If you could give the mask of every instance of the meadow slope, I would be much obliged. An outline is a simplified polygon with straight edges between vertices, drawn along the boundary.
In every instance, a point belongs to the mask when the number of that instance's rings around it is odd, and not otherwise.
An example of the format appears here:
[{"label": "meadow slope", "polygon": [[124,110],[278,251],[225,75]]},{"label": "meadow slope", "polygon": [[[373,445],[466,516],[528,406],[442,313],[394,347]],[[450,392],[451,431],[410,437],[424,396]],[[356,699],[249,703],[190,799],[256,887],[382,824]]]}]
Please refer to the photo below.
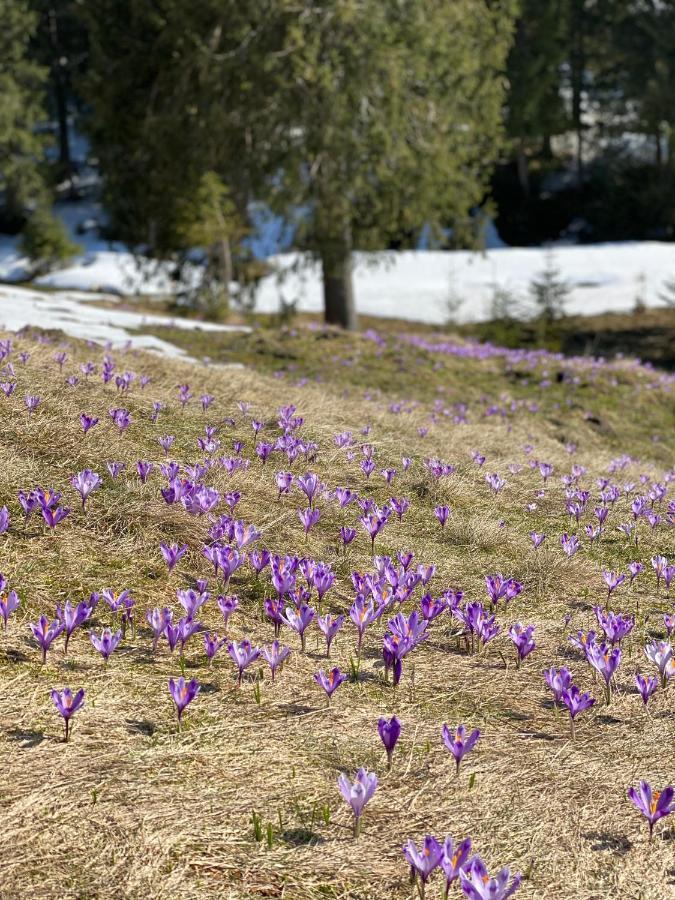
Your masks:
[{"label": "meadow slope", "polygon": [[[0,507],[7,506],[11,523],[0,539],[0,570],[21,601],[0,641],[0,787],[6,848],[0,872],[1,898],[250,898],[396,900],[413,896],[402,846],[408,839],[467,837],[492,871],[506,865],[525,876],[517,896],[545,900],[675,897],[675,830],[671,818],[658,823],[651,844],[646,824],[625,793],[642,778],[660,788],[675,781],[675,684],[658,690],[645,710],[634,685],[634,673],[656,674],[642,648],[666,637],[663,614],[673,614],[675,586],[657,589],[651,557],[674,557],[675,378],[627,359],[612,363],[482,347],[420,334],[342,336],[322,327],[228,338],[247,342],[247,369],[225,371],[135,352],[113,352],[113,377],[104,385],[102,348],[53,336],[3,334],[0,383],[17,385],[0,403]],[[182,616],[176,593],[206,578],[211,596],[195,616],[208,630],[224,634],[216,594],[237,595],[240,606],[229,619],[227,638],[269,647],[275,633],[262,601],[275,595],[268,566],[257,576],[247,562],[224,585],[202,553],[214,522],[229,510],[225,494],[241,493],[233,515],[261,531],[254,547],[330,564],[336,580],[321,602],[321,611],[347,615],[328,659],[316,620],[308,628],[305,652],[296,633],[284,626],[280,640],[293,651],[273,682],[262,658],[247,670],[240,688],[225,646],[209,667],[199,632],[186,643],[183,663],[162,637],[155,652],[145,612],[166,606]],[[375,573],[371,544],[355,502],[341,509],[332,492],[342,485],[383,507],[395,496],[411,501],[401,521],[392,514],[374,542],[378,557],[413,551],[411,567],[436,566],[427,588],[419,583],[399,607],[408,616],[428,590],[436,598],[450,588],[488,606],[484,577],[501,572],[523,584],[522,593],[496,608],[499,635],[472,654],[458,618],[446,611],[428,625],[428,636],[405,657],[398,688],[384,679],[382,640],[397,603],[365,630],[360,665],[356,662],[356,630],[347,613],[356,596],[351,572]],[[88,634],[121,622],[103,598],[65,647],[60,635],[43,663],[28,625],[67,600],[77,603],[106,588],[130,591],[134,604],[121,644],[105,666]],[[593,607],[608,598],[602,570],[626,573],[630,561],[642,561],[646,571],[612,593],[609,608],[636,618],[623,642],[610,705],[604,705],[602,684],[568,636],[599,627]],[[218,503],[202,516],[164,498],[161,463],[200,466],[181,475],[218,490]],[[573,742],[565,709],[555,708],[541,672],[564,664],[598,702],[579,716]],[[336,779],[364,766],[380,779],[356,842]],[[305,538],[298,514],[308,503],[296,483],[279,498],[276,472],[317,473],[323,485],[314,500],[321,517]],[[51,530],[38,509],[25,521],[17,494],[37,488],[61,492],[70,514]],[[481,729],[480,739],[458,775],[440,736],[443,723]],[[87,692],[67,744],[49,691],[67,686]],[[167,680],[183,673],[202,685],[178,732]],[[285,428],[295,459],[276,448],[263,466],[255,445],[280,439],[279,410],[292,404],[303,421]],[[535,625],[536,648],[517,669],[508,629],[515,621]],[[378,718],[396,714],[403,726],[390,773],[377,729]],[[335,664],[352,675],[328,702],[312,675]],[[87,468],[103,479],[83,508],[70,478]],[[566,510],[566,490],[590,492],[578,525]],[[169,573],[159,543],[187,545],[187,553]],[[602,535],[591,542],[583,526],[597,526],[595,507],[609,508]],[[569,559],[560,547],[561,533],[578,534],[581,549]],[[108,413],[114,407],[128,410],[132,423],[120,433]],[[426,898],[443,896],[443,878],[435,872]],[[342,525],[358,531],[345,553],[339,534]],[[638,545],[616,526],[637,521]],[[154,463],[145,484],[136,472],[138,460]],[[443,504],[451,509],[443,529],[433,510]],[[634,518],[630,504],[645,496],[645,513]],[[101,420],[84,435],[82,412]],[[618,500],[599,499],[609,484],[618,486]],[[485,481],[494,472],[506,483],[498,492]],[[376,467],[368,478],[359,464],[372,455]],[[116,479],[106,466],[113,460],[126,465]],[[175,437],[166,456],[158,437]],[[529,532],[546,534],[536,551]],[[180,404],[180,385],[189,385],[190,398]],[[663,499],[648,497],[658,484],[665,488]],[[40,397],[30,416],[24,398]],[[452,464],[446,475],[430,459]],[[183,340],[211,341],[186,331]],[[204,412],[199,397],[215,398]],[[205,348],[184,345],[196,357]]]}]

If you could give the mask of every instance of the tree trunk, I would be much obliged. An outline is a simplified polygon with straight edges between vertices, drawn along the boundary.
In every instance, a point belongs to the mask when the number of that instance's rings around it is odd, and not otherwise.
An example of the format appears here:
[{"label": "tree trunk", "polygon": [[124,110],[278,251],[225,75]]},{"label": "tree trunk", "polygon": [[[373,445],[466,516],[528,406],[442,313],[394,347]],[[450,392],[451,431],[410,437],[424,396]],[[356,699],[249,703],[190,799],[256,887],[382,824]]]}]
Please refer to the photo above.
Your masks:
[{"label": "tree trunk", "polygon": [[58,123],[59,143],[59,162],[62,178],[71,179],[71,160],[68,128],[67,105],[67,91],[64,67],[65,63],[61,47],[56,9],[53,5],[48,11],[49,31],[52,57],[51,68],[55,103]]},{"label": "tree trunk", "polygon": [[347,330],[356,330],[358,326],[353,287],[351,242],[347,231],[341,239],[326,241],[321,248],[324,300],[324,315],[326,323],[338,325]]},{"label": "tree trunk", "polygon": [[529,173],[528,160],[525,150],[525,140],[520,140],[517,151],[517,165],[518,179],[522,190],[526,197],[530,195]]}]

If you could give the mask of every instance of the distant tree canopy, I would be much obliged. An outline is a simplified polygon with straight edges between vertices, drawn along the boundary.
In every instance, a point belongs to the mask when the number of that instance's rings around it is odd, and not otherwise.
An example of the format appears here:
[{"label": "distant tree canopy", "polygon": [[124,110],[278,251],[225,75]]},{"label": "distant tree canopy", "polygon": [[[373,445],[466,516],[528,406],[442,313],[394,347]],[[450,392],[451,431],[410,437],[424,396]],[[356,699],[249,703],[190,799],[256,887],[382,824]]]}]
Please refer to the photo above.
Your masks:
[{"label": "distant tree canopy", "polygon": [[149,3],[92,0],[85,6],[92,44],[87,94],[92,108],[92,135],[106,178],[108,207],[125,236],[161,251],[180,249],[186,233],[179,224],[206,171],[219,175],[243,223],[250,200],[261,200],[288,218],[302,209],[298,242],[322,261],[326,319],[352,328],[356,323],[351,276],[352,249],[380,247],[403,230],[419,228],[424,221],[438,230],[451,219],[459,228],[471,208],[482,201],[502,134],[501,114],[505,85],[502,75],[510,41],[514,8],[510,2],[423,0],[413,4],[360,0],[300,4],[295,0],[253,0],[245,4],[215,0]]},{"label": "distant tree canopy", "polygon": [[[68,127],[72,120],[90,136],[103,179],[105,204],[115,236],[148,253],[186,259],[198,237],[206,253],[211,289],[207,304],[227,307],[229,284],[242,281],[252,204],[261,204],[293,225],[294,244],[322,265],[326,319],[352,328],[356,323],[352,283],[353,250],[417,245],[422,230],[443,245],[470,246],[476,235],[469,215],[485,204],[496,213],[499,232],[508,244],[540,243],[567,234],[579,240],[635,238],[675,239],[675,0],[259,0],[0,0],[0,225],[17,229],[37,203],[49,204],[45,184],[75,185]],[[55,132],[59,150],[47,167],[40,133]],[[48,220],[46,207],[33,222],[33,230]]]},{"label": "distant tree canopy", "polygon": [[28,3],[15,0],[0,0],[0,187],[4,200],[3,220],[12,228],[23,218],[27,204],[35,202],[44,187],[38,163],[43,149],[36,129],[45,116],[43,111],[45,71],[28,56],[29,42],[37,26],[37,18],[31,11]]}]

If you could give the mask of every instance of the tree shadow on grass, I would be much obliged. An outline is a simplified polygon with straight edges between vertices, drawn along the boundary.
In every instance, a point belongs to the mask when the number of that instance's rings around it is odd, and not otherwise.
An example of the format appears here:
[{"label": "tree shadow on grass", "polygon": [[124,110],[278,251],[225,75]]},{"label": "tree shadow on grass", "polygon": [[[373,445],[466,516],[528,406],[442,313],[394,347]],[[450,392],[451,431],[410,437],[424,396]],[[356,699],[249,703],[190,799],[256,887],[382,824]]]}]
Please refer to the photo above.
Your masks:
[{"label": "tree shadow on grass", "polygon": [[156,728],[155,724],[147,720],[137,720],[127,719],[126,721],[127,731],[132,734],[140,734],[149,737],[154,735]]},{"label": "tree shadow on grass", "polygon": [[17,743],[23,748],[28,749],[38,746],[45,738],[45,733],[31,729],[26,729],[12,728],[7,733],[8,739]]},{"label": "tree shadow on grass", "polygon": [[591,850],[596,851],[610,851],[622,857],[629,852],[633,846],[630,840],[624,835],[613,834],[606,831],[595,831],[582,834],[585,839],[592,841]]},{"label": "tree shadow on grass", "polygon": [[295,847],[319,844],[324,842],[324,838],[319,834],[307,828],[299,827],[298,828],[288,829],[281,833],[280,837],[285,843]]}]

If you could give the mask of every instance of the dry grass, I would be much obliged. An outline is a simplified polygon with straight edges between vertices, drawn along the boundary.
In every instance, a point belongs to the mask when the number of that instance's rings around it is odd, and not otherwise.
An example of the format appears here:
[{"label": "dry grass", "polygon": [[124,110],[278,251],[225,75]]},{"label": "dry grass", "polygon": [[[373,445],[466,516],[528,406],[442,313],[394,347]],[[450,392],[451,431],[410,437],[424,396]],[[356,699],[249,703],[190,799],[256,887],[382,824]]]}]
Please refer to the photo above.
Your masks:
[{"label": "dry grass", "polygon": [[[529,876],[518,894],[526,898],[663,898],[675,895],[675,829],[661,822],[653,844],[624,791],[643,777],[661,786],[674,778],[675,711],[673,690],[657,693],[647,716],[631,686],[647,633],[661,634],[657,616],[673,603],[655,594],[651,573],[615,598],[616,608],[630,612],[639,600],[642,616],[626,647],[614,701],[581,716],[577,741],[570,742],[566,720],[551,708],[540,671],[551,664],[569,664],[582,687],[600,695],[586,665],[568,646],[561,618],[571,611],[571,629],[589,627],[602,593],[601,566],[621,567],[634,553],[615,535],[568,561],[561,556],[557,536],[568,527],[557,477],[533,516],[523,510],[541,485],[530,469],[511,477],[507,464],[522,460],[526,441],[562,475],[571,465],[560,438],[572,433],[580,445],[574,460],[589,467],[584,483],[591,486],[624,444],[583,420],[580,408],[563,415],[553,409],[567,388],[559,387],[548,411],[503,419],[474,417],[467,427],[440,423],[421,441],[416,429],[428,420],[427,408],[393,416],[385,400],[367,401],[359,390],[342,400],[341,385],[296,387],[255,373],[193,368],[140,355],[116,355],[119,367],[153,375],[150,387],[119,398],[96,378],[74,390],[64,385],[52,358],[54,348],[21,341],[33,353],[26,367],[17,366],[18,390],[9,401],[0,398],[0,503],[10,506],[14,527],[0,539],[1,567],[23,602],[0,646],[0,796],[4,813],[5,852],[0,872],[1,898],[254,898],[387,900],[412,896],[400,847],[409,837],[469,835],[492,869],[507,863]],[[175,589],[211,572],[200,552],[209,524],[163,502],[157,470],[143,487],[131,469],[137,459],[162,460],[157,435],[175,434],[171,457],[187,463],[200,459],[195,442],[206,424],[234,415],[237,425],[220,431],[223,444],[241,436],[251,456],[253,432],[236,408],[236,400],[251,401],[253,414],[273,426],[279,405],[294,402],[306,423],[303,433],[322,447],[315,464],[295,463],[294,471],[316,470],[330,487],[350,485],[383,501],[393,493],[414,501],[403,522],[385,530],[375,552],[414,549],[417,561],[437,564],[434,593],[458,584],[471,598],[483,599],[483,575],[500,570],[524,579],[527,589],[499,617],[502,625],[518,620],[537,625],[537,651],[516,672],[510,641],[502,635],[480,655],[468,656],[438,620],[429,639],[407,660],[398,692],[383,684],[379,662],[382,625],[368,632],[359,681],[343,684],[329,709],[310,676],[326,663],[314,629],[304,655],[295,636],[284,635],[295,651],[273,686],[266,673],[257,705],[250,680],[237,690],[230,658],[221,654],[209,670],[198,637],[187,646],[186,673],[199,679],[203,687],[178,735],[166,682],[180,670],[164,645],[152,656],[145,609],[175,602]],[[342,513],[321,501],[322,520],[304,542],[296,513],[298,497],[276,502],[274,457],[262,473],[257,462],[231,479],[220,469],[208,477],[217,488],[242,491],[239,516],[260,526],[269,550],[307,555],[332,563],[339,577],[327,606],[345,611],[351,601],[350,571],[370,569],[369,543],[361,532],[345,560],[336,550]],[[42,668],[26,624],[67,598],[77,601],[106,586],[133,590],[139,628],[104,669],[84,631],[75,632],[67,660],[60,641]],[[389,488],[375,475],[370,486],[332,443],[333,433],[371,423],[379,470],[411,455],[414,465]],[[38,484],[63,490],[75,511],[51,535],[33,519],[23,527],[15,493]],[[335,780],[342,770],[352,774],[361,765],[376,770],[381,780],[356,845]],[[232,580],[244,608],[231,619],[231,636],[269,644],[273,629],[258,613],[263,589],[247,571]],[[659,444],[636,440],[624,447],[642,461],[618,477],[621,484],[645,470],[657,478],[673,463],[673,435],[666,430]],[[479,727],[483,736],[459,778],[439,737],[442,722]],[[597,405],[638,436],[641,411],[602,374],[595,386]],[[86,707],[76,718],[72,741],[66,745],[48,691],[66,684],[87,689]],[[68,477],[87,466],[106,476],[104,488],[91,496],[86,515],[79,511]],[[375,724],[395,712],[405,728],[388,775]],[[644,388],[651,376],[638,371],[619,375],[645,403],[672,404],[672,394]],[[489,456],[484,471],[499,471],[510,483],[495,499],[468,455],[474,446]],[[194,400],[183,415],[178,408],[176,385],[189,380],[195,398],[208,389],[218,400],[205,417]],[[675,551],[672,528],[645,534],[638,558]],[[160,540],[186,542],[191,549],[170,578],[158,552]],[[458,463],[457,475],[435,484],[420,463],[428,455]],[[130,408],[135,423],[121,439],[114,435],[106,411],[117,404]],[[353,629],[346,626],[335,644],[334,661],[346,670],[354,648]],[[253,840],[252,811],[273,827],[273,848]],[[510,389],[502,369],[491,361],[492,398]],[[431,511],[442,500],[454,510],[444,533]],[[83,439],[77,418],[83,410],[103,422]],[[27,391],[43,397],[38,413],[28,421],[22,398]],[[128,470],[117,483],[108,479],[105,461],[126,461]],[[533,528],[550,536],[538,554],[531,549],[527,534]],[[148,422],[153,398],[169,403],[156,427]],[[223,628],[212,602],[201,619],[211,628]],[[100,354],[79,346],[69,351],[77,362]],[[97,628],[111,621],[102,603],[96,613]],[[441,896],[441,882],[434,880],[427,896]]]}]

